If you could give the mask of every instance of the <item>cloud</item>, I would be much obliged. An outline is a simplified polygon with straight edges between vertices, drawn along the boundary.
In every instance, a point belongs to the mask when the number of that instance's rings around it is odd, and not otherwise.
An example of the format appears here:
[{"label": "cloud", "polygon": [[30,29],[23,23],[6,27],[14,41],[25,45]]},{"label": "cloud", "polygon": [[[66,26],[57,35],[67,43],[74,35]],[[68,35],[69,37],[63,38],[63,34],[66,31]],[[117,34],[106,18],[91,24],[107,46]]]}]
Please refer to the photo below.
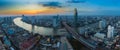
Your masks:
[{"label": "cloud", "polygon": [[67,1],[67,3],[85,3],[87,1],[85,0],[71,0]]},{"label": "cloud", "polygon": [[40,4],[45,7],[56,8],[62,8],[62,6],[63,8],[62,3],[58,2],[41,2],[38,4]]}]

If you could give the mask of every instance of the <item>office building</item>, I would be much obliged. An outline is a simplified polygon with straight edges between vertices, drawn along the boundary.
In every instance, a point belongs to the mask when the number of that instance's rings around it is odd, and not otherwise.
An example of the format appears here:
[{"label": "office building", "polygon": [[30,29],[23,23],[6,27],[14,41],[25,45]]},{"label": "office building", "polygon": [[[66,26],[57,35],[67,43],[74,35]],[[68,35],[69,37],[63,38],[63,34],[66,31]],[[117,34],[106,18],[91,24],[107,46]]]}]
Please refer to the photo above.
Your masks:
[{"label": "office building", "polygon": [[110,24],[108,27],[107,38],[111,38],[114,37],[114,26],[113,28]]}]

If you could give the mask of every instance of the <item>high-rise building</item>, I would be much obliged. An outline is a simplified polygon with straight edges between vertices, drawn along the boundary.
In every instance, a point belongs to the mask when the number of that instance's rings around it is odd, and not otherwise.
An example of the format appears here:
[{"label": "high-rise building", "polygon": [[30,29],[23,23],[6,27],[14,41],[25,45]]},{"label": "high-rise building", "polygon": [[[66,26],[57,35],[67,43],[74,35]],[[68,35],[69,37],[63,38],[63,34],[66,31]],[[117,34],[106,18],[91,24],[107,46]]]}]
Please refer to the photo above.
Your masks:
[{"label": "high-rise building", "polygon": [[57,18],[59,17],[55,16],[53,18],[53,26],[54,28],[57,27]]},{"label": "high-rise building", "polygon": [[74,27],[76,30],[77,32],[77,28],[78,16],[77,8],[75,8],[74,11]]},{"label": "high-rise building", "polygon": [[35,18],[31,20],[32,26],[31,34],[32,33],[33,35],[35,28],[35,21],[36,19]]},{"label": "high-rise building", "polygon": [[35,26],[33,24],[32,27],[31,33],[33,34],[34,32]]},{"label": "high-rise building", "polygon": [[26,16],[24,15],[23,13],[22,17]]},{"label": "high-rise building", "polygon": [[111,38],[114,37],[114,26],[113,28],[110,24],[108,27],[107,38]]},{"label": "high-rise building", "polygon": [[106,21],[104,20],[100,21],[99,22],[99,27],[100,29],[104,29],[106,26]]},{"label": "high-rise building", "polygon": [[60,18],[57,16],[59,15],[53,17],[53,27],[55,28],[59,26],[60,24]]}]

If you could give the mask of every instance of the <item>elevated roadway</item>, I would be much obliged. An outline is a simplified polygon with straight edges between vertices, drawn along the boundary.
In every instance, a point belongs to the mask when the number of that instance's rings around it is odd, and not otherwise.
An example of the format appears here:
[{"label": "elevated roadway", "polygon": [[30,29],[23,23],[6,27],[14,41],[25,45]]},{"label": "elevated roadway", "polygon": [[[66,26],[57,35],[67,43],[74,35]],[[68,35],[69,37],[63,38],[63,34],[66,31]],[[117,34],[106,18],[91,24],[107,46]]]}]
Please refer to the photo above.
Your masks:
[{"label": "elevated roadway", "polygon": [[92,50],[95,50],[96,49],[96,45],[95,45],[92,43],[86,40],[83,36],[79,34],[72,28],[65,22],[62,22],[62,23],[65,28],[73,37],[84,45]]}]

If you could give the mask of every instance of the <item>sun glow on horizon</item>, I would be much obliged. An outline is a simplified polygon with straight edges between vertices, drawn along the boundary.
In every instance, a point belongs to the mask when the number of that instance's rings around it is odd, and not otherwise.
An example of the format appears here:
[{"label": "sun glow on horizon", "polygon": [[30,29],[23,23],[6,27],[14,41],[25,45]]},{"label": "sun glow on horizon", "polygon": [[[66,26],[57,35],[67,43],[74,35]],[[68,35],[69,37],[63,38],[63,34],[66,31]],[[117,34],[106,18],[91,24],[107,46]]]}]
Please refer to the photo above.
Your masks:
[{"label": "sun glow on horizon", "polygon": [[29,15],[36,14],[48,14],[61,13],[65,12],[65,10],[64,9],[54,8],[56,9],[50,8],[45,8],[41,9],[27,9],[15,10],[11,10],[1,11],[0,14],[7,14],[11,15],[12,13],[12,15],[23,14],[31,14]]}]

